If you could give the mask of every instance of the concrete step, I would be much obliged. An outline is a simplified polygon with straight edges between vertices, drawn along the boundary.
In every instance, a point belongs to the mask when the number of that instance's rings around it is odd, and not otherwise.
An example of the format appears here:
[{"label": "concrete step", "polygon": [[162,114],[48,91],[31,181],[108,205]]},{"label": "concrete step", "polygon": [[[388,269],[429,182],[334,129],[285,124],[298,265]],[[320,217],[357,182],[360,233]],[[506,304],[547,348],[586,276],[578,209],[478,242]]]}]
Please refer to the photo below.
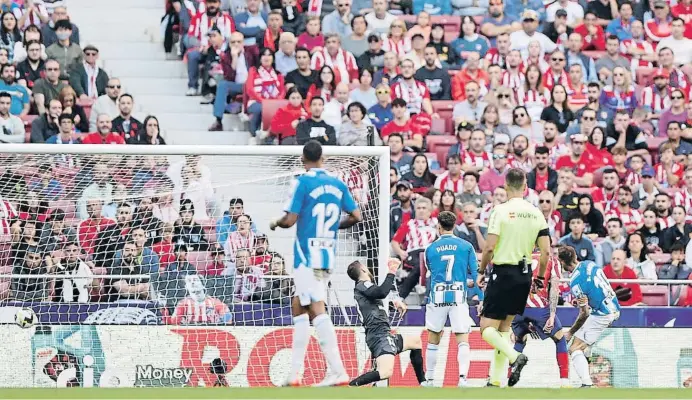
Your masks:
[{"label": "concrete step", "polygon": [[187,69],[185,64],[181,61],[149,60],[140,60],[136,61],[130,60],[117,60],[109,59],[103,61],[105,69],[115,71],[119,77],[155,78],[187,78]]},{"label": "concrete step", "polygon": [[[168,95],[177,96],[185,93],[187,86],[187,78],[152,78],[136,76],[121,78],[124,89],[135,96],[146,95]],[[121,77],[119,70],[107,69],[112,76],[117,77]]]},{"label": "concrete step", "polygon": [[92,22],[97,19],[89,18],[85,15],[79,24],[79,19],[74,19],[79,25],[80,33],[85,39],[81,41],[83,45],[93,42],[99,42],[112,41],[115,37],[125,46],[131,42],[159,42],[159,35],[158,20],[151,21],[151,24],[142,26],[136,25],[127,25],[130,29],[123,29],[123,22],[113,22],[109,19],[100,23]]},{"label": "concrete step", "polygon": [[143,111],[153,113],[179,113],[195,113],[212,115],[212,106],[199,104],[202,100],[202,96],[188,97],[183,95],[181,90],[181,93],[177,95],[144,95],[135,97],[136,108]]},{"label": "concrete step", "polygon": [[[103,1],[96,0],[92,3],[99,6],[90,8],[81,8],[70,6],[69,9],[70,17],[77,21],[92,21],[96,23],[103,21],[109,24],[115,23],[120,25],[120,30],[110,32],[118,32],[118,37],[121,33],[125,33],[132,28],[139,27],[143,27],[158,26],[162,17],[165,13],[163,0],[161,1],[159,9],[138,8],[125,8],[120,6],[119,2]],[[96,15],[100,15],[102,19],[98,20],[91,19]],[[80,31],[83,28],[79,25]]]},{"label": "concrete step", "polygon": [[109,41],[110,42],[89,42],[99,49],[101,59],[110,60],[155,61],[160,61],[165,59],[165,55],[163,45],[159,43],[144,42],[132,42],[125,45],[121,43]]},{"label": "concrete step", "polygon": [[[213,123],[214,118],[211,112],[202,114],[196,113],[173,113],[167,112],[169,113],[157,113],[156,115],[159,119],[162,129],[188,130],[193,131],[197,131],[201,129],[206,129]],[[226,115],[224,119],[224,125],[226,130],[243,130],[245,125],[241,125],[238,117],[234,115]]]},{"label": "concrete step", "polygon": [[151,9],[160,11],[161,15],[165,12],[164,5],[161,0],[118,0],[117,3],[102,2],[91,0],[69,0],[70,14],[72,14],[72,9],[97,9],[112,8],[116,3],[118,8],[126,9]]},{"label": "concrete step", "polygon": [[189,144],[202,145],[247,145],[250,134],[246,131],[234,131],[212,132],[204,130],[170,130],[165,132],[165,140],[170,144],[180,144],[185,145]]}]

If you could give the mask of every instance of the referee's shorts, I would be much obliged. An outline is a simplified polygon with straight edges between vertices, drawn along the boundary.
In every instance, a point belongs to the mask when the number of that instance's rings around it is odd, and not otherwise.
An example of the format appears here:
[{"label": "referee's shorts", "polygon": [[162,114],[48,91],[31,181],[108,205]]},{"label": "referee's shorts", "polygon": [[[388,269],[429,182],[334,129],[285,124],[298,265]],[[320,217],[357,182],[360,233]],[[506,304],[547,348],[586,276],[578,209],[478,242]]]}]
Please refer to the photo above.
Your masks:
[{"label": "referee's shorts", "polygon": [[523,314],[531,287],[532,281],[531,267],[525,273],[520,265],[500,265],[493,265],[488,282],[485,293],[481,315],[484,317],[497,320],[504,320],[507,316]]}]

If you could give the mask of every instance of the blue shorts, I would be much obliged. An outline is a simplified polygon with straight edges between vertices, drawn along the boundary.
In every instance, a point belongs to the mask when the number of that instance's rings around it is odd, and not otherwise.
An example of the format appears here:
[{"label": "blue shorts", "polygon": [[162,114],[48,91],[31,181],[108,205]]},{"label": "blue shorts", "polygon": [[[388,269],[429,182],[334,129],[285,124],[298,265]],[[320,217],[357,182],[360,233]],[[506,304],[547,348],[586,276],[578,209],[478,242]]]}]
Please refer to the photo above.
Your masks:
[{"label": "blue shorts", "polygon": [[554,321],[554,326],[550,334],[546,334],[543,329],[550,315],[550,309],[546,307],[547,308],[526,308],[523,314],[515,317],[512,323],[512,331],[517,338],[522,338],[531,333],[532,331],[529,325],[533,325],[540,338],[544,340],[553,336],[563,328],[557,314]]}]

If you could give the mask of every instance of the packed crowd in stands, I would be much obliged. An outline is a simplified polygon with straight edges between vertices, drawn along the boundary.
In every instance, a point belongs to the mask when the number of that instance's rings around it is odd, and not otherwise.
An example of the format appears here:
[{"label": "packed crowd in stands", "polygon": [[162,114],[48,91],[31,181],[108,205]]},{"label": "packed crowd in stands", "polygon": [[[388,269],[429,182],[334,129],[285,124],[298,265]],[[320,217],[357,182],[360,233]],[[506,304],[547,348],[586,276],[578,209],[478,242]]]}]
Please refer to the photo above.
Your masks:
[{"label": "packed crowd in stands", "polygon": [[[509,168],[523,168],[529,176],[526,198],[541,209],[549,223],[554,244],[574,246],[580,259],[602,264],[609,279],[643,278],[652,284],[612,284],[633,294],[625,305],[692,305],[687,285],[663,286],[654,281],[692,279],[692,157],[692,0],[486,0],[169,0],[166,5],[164,47],[169,59],[185,63],[188,74],[187,96],[201,96],[201,103],[213,105],[211,131],[223,131],[224,114],[237,114],[248,122],[252,144],[296,145],[315,139],[326,145],[388,145],[391,152],[390,233],[393,254],[403,259],[406,270],[398,287],[403,298],[420,288],[420,251],[436,237],[435,216],[444,209],[459,214],[456,233],[481,251],[492,206],[505,201],[504,175]],[[195,271],[210,275],[238,274],[243,287],[258,283],[253,274],[285,275],[282,256],[268,250],[268,238],[258,232],[240,199],[232,199],[224,216],[214,225],[213,196],[209,196],[209,171],[195,156],[176,166],[151,156],[125,159],[60,156],[4,173],[0,225],[12,243],[5,262],[13,271],[86,271],[96,275]],[[165,144],[154,115],[140,122],[133,117],[134,98],[122,91],[121,82],[98,67],[98,48],[80,45],[79,33],[62,1],[3,0],[0,33],[0,113],[3,129],[0,142],[65,143]],[[0,282],[0,297],[13,298],[20,294],[65,302],[149,297],[147,284],[136,280],[78,280],[45,290],[20,279]],[[240,300],[273,301],[273,295],[262,299],[241,287]],[[278,297],[287,297],[286,280],[271,281]],[[482,300],[482,293],[470,291],[472,301]],[[199,266],[192,254],[212,263]],[[354,179],[352,189],[365,183]]]}]

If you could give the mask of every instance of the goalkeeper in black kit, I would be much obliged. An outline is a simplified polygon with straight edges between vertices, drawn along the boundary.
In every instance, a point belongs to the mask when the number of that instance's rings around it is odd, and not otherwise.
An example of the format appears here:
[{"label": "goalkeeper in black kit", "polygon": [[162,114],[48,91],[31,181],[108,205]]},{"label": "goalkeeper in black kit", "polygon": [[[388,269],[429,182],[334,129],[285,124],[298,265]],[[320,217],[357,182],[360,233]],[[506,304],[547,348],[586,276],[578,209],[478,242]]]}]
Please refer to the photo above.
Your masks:
[{"label": "goalkeeper in black kit", "polygon": [[[388,275],[380,287],[373,282],[373,276],[366,267],[357,260],[348,266],[347,273],[350,278],[356,282],[354,292],[365,331],[367,345],[375,362],[375,370],[366,373],[356,378],[350,382],[350,386],[361,386],[370,384],[381,380],[388,379],[392,376],[395,356],[404,351],[410,350],[410,359],[419,383],[425,382],[425,375],[423,367],[422,344],[420,337],[411,335],[392,334],[388,316],[382,301],[394,288],[394,276],[401,263],[398,259],[390,259],[388,263]],[[393,303],[403,317],[407,307],[401,300],[394,300]]]}]

